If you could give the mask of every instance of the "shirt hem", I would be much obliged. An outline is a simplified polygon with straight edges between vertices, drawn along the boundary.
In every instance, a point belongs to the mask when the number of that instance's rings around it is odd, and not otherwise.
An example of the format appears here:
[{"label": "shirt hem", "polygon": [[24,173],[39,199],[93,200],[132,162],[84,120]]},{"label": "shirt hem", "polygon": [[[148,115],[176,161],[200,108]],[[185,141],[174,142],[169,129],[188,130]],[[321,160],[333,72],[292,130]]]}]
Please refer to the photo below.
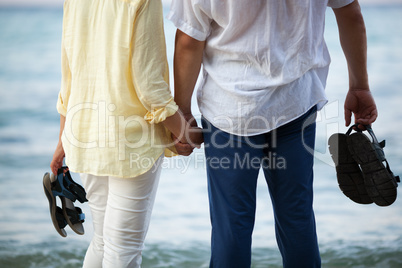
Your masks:
[{"label": "shirt hem", "polygon": [[83,169],[74,167],[74,163],[71,167],[66,158],[66,164],[71,172],[78,173],[88,174],[96,176],[108,176],[126,179],[131,178],[137,177],[147,172],[153,168],[155,163],[159,160],[158,159],[164,155],[164,152],[161,152],[158,156],[153,159],[154,160],[153,165],[146,169],[142,169],[137,173],[133,173],[128,175],[116,174],[112,172],[111,173],[107,172],[95,172],[88,169],[83,168]]},{"label": "shirt hem", "polygon": [[326,100],[321,100],[317,101],[310,106],[304,111],[300,114],[288,120],[282,122],[270,129],[266,129],[260,132],[253,133],[251,134],[237,133],[233,131],[227,130],[229,129],[224,129],[212,123],[212,120],[209,120],[206,116],[202,115],[204,118],[216,128],[230,134],[238,136],[247,137],[255,136],[268,133],[295,120],[307,113],[309,110],[315,106],[317,106],[317,111],[320,111],[325,105],[328,101],[328,100],[324,99]]}]

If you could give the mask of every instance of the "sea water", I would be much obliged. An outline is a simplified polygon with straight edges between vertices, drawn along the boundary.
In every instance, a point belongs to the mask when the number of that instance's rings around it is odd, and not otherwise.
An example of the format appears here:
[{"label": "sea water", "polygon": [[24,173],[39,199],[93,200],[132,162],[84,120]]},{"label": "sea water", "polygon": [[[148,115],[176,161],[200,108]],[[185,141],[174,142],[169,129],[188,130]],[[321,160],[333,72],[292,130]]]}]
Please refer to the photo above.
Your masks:
[{"label": "sea water", "polygon": [[[53,227],[50,219],[47,200],[42,189],[42,175],[49,170],[49,164],[58,139],[59,117],[55,108],[60,82],[60,46],[62,23],[62,8],[22,8],[0,7],[0,267],[80,267],[87,247],[92,236],[91,215],[87,204],[78,204],[86,214],[85,235],[80,237],[67,228],[68,238],[61,238]],[[327,139],[333,133],[346,131],[343,118],[343,103],[348,87],[346,64],[339,44],[336,24],[332,11],[328,10],[325,36],[333,59],[327,85],[328,104],[319,114],[317,120],[317,144],[315,150],[315,209],[318,235],[323,267],[402,267],[402,196],[390,207],[355,204],[341,193],[337,184],[335,170],[327,148]],[[208,267],[210,231],[204,155],[202,149],[196,151],[191,157],[177,157],[165,161],[157,198],[143,256],[143,267]],[[363,6],[368,36],[368,60],[371,88],[379,109],[379,117],[373,128],[378,138],[387,140],[385,152],[394,173],[402,175],[401,105],[402,99],[402,48],[402,5],[387,6]],[[253,239],[252,267],[281,267],[281,258],[275,242],[272,209],[266,185],[262,176],[258,184],[257,217]],[[172,77],[172,61],[175,29],[171,22],[165,20],[165,28],[169,61]],[[196,117],[201,117],[193,100]],[[78,174],[72,175],[79,182]]]}]

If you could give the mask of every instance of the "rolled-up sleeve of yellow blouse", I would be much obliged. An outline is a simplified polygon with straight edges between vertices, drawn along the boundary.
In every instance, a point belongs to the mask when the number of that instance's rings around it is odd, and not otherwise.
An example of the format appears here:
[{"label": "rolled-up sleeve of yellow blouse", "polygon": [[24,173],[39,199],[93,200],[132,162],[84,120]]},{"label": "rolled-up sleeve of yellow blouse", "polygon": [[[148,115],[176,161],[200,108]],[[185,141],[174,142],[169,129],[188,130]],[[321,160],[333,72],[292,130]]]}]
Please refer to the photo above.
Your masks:
[{"label": "rolled-up sleeve of yellow blouse", "polygon": [[[161,2],[152,0],[146,2],[140,11],[136,20],[132,42],[132,49],[131,70],[134,86],[138,97],[142,104],[148,111],[145,116],[145,120],[151,123],[160,123],[177,111],[178,107],[175,103],[169,89],[169,79],[168,66],[166,60],[166,49],[163,22],[163,16]],[[156,57],[154,55],[161,55]]]}]

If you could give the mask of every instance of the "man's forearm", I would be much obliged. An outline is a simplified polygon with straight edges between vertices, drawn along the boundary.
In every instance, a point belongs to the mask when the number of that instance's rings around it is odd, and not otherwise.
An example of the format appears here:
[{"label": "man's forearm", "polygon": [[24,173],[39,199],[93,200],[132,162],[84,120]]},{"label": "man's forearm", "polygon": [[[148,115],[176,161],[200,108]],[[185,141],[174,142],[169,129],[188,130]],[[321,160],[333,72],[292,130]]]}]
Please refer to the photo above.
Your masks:
[{"label": "man's forearm", "polygon": [[175,91],[174,98],[181,111],[186,115],[191,114],[191,100],[194,89],[200,70],[202,62],[203,53],[205,42],[194,39],[177,29],[175,44],[174,63],[174,77]]},{"label": "man's forearm", "polygon": [[335,10],[334,11],[338,25],[341,45],[347,61],[349,74],[349,83],[350,89],[369,89],[367,69],[367,39],[365,26],[358,1],[356,1],[349,5]]}]

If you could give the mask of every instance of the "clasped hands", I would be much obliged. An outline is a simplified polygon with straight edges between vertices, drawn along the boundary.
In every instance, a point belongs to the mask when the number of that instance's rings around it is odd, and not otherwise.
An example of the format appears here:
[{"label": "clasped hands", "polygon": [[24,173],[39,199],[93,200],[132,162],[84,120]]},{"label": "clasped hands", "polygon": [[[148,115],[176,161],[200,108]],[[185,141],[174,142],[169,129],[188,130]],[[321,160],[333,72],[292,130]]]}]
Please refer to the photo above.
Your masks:
[{"label": "clasped hands", "polygon": [[192,114],[183,114],[184,117],[191,127],[188,131],[188,132],[182,134],[181,137],[176,137],[176,136],[172,134],[172,139],[173,139],[176,150],[179,155],[188,156],[193,152],[194,148],[200,148],[202,143],[204,142],[203,136],[201,128],[197,126],[197,123],[195,119]]}]

